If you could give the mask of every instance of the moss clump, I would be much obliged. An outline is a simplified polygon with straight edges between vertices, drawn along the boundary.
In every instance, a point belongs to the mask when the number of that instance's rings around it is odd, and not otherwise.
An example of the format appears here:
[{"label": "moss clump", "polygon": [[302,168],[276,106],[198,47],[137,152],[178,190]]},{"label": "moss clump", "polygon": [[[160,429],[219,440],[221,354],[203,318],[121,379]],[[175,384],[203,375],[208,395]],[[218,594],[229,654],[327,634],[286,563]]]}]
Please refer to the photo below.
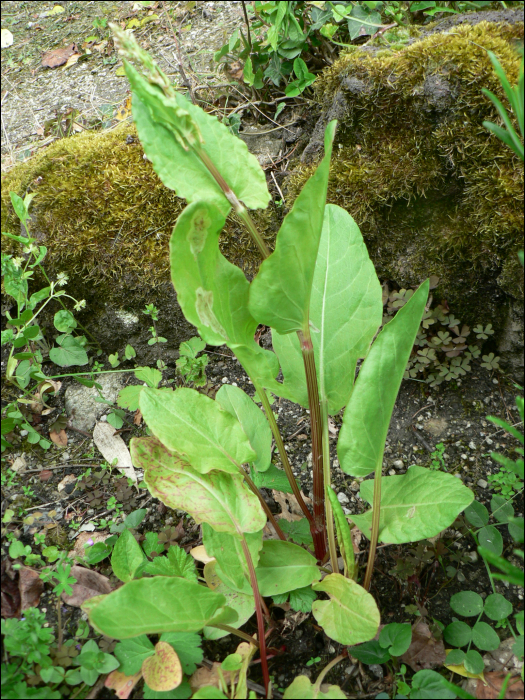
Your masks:
[{"label": "moss clump", "polygon": [[[82,285],[95,286],[105,302],[115,300],[119,305],[132,306],[129,295],[152,302],[152,290],[169,280],[168,242],[175,222],[186,203],[163,185],[144,155],[134,125],[124,124],[109,132],[82,134],[57,141],[28,162],[16,166],[2,178],[2,230],[14,233],[19,233],[19,222],[10,203],[9,191],[14,191],[22,197],[29,191],[37,192],[31,207],[31,233],[47,246],[46,271],[66,271],[72,279],[72,294],[77,280],[81,280]],[[260,262],[258,253],[249,236],[234,218],[230,216],[221,239],[223,254],[252,274]],[[278,224],[272,210],[254,213],[254,217],[265,238],[272,241]],[[9,241],[4,244],[7,251],[15,244]]]},{"label": "moss clump", "polygon": [[[340,120],[330,177],[328,200],[349,210],[361,228],[380,277],[396,281],[404,286],[417,284],[432,273],[442,280],[436,292],[449,300],[452,309],[469,323],[486,319],[498,326],[497,309],[507,293],[518,299],[523,297],[523,275],[516,254],[523,241],[523,164],[515,154],[482,126],[484,120],[501,123],[492,103],[480,92],[483,87],[490,89],[510,108],[485,50],[494,51],[513,85],[517,82],[520,60],[514,44],[523,37],[523,24],[492,24],[484,21],[474,26],[462,25],[445,34],[433,34],[393,54],[359,51],[344,55],[316,81],[316,94],[325,114],[337,112]],[[289,179],[289,192],[294,197],[315,166],[300,166]]]}]

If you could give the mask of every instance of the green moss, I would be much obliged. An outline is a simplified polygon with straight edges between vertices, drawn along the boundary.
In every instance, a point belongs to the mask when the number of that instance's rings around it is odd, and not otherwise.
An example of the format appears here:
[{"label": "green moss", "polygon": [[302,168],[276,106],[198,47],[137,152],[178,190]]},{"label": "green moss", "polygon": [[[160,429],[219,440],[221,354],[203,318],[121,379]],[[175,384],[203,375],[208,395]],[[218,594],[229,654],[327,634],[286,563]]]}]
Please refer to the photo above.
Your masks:
[{"label": "green moss", "polygon": [[[2,178],[2,230],[19,234],[20,226],[10,202],[9,191],[14,191],[22,197],[29,191],[37,192],[31,207],[31,232],[49,249],[45,264],[48,272],[64,271],[86,284],[98,286],[105,302],[129,292],[152,302],[151,291],[169,280],[168,244],[173,226],[186,202],[164,186],[154,171],[150,162],[146,161],[134,125],[124,124],[109,132],[82,134],[55,142],[31,160],[15,167]],[[260,259],[256,248],[241,224],[230,216],[221,239],[221,247],[225,255],[251,274],[257,269]],[[273,209],[254,213],[254,218],[267,241],[272,242],[278,225]],[[18,244],[3,240],[4,249],[8,251]]]},{"label": "green moss", "polygon": [[[484,48],[495,51],[512,85],[517,82],[520,58],[515,49],[515,41],[523,37],[523,25],[479,23],[475,26],[463,25],[446,34],[434,34],[393,54],[359,51],[344,55],[315,82],[316,96],[327,112],[335,99],[347,101],[337,134],[327,200],[348,209],[360,226],[380,277],[412,285],[435,273],[443,280],[436,292],[454,304],[453,309],[467,321],[478,321],[493,314],[505,291],[518,299],[523,297],[523,276],[516,254],[523,241],[523,164],[516,155],[481,125],[484,120],[501,123],[492,104],[481,91],[485,86],[509,106]],[[289,196],[295,196],[316,166],[299,166],[289,180]]]}]

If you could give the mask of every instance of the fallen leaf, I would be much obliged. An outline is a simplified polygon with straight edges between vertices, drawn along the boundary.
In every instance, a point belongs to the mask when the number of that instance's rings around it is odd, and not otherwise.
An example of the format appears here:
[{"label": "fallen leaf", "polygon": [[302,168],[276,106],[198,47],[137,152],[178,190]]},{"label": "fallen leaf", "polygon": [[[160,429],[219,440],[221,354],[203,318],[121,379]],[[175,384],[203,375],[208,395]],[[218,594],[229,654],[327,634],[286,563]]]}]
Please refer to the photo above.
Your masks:
[{"label": "fallen leaf", "polygon": [[63,67],[63,71],[75,64],[79,60],[80,56],[80,54],[76,53],[69,57],[67,61]]},{"label": "fallen leaf", "polygon": [[[189,679],[189,683],[194,693],[200,688],[209,685],[219,688],[220,686],[220,681],[217,669],[221,667],[219,662],[213,662],[212,668],[200,667]],[[228,671],[222,671],[222,675],[226,683],[229,684],[231,679],[231,673]]]},{"label": "fallen leaf", "polygon": [[352,540],[354,552],[354,554],[360,553],[360,543],[363,537],[363,535],[358,528],[354,526],[351,531]]},{"label": "fallen leaf", "polygon": [[19,576],[18,571],[14,570],[10,560],[6,558],[2,561],[0,566],[1,580],[0,588],[1,608],[1,615],[3,619],[19,617],[21,605],[21,599],[18,581]]},{"label": "fallen leaf", "polygon": [[[488,672],[484,674],[486,685],[479,679],[476,687],[476,698],[483,700],[495,699],[500,697],[501,688],[508,674],[501,672]],[[513,676],[509,681],[504,697],[509,700],[519,700],[524,697],[524,682],[517,676]]]},{"label": "fallen leaf", "polygon": [[64,13],[65,11],[64,7],[63,7],[59,5],[55,5],[52,9],[44,12],[39,15],[40,18],[43,18],[54,15]]},{"label": "fallen leaf", "polygon": [[133,467],[129,450],[120,435],[116,435],[116,430],[109,423],[100,421],[96,423],[93,433],[93,439],[97,447],[104,457],[108,464],[112,465],[116,459],[116,468],[127,477],[132,479],[133,482],[137,483],[137,476]]},{"label": "fallen leaf", "polygon": [[[283,518],[288,521],[297,521],[304,517],[304,515],[294,495],[292,494],[286,494],[272,489],[272,496],[274,499],[281,507],[282,512],[276,515],[278,516],[276,517]],[[311,503],[311,499],[307,498],[301,491],[301,494],[306,504]]]},{"label": "fallen leaf", "polygon": [[53,476],[53,472],[50,470],[42,470],[39,474],[39,478],[41,482],[46,482]]},{"label": "fallen leaf", "polygon": [[14,40],[13,35],[8,29],[2,27],[1,32],[1,49],[6,48],[12,45]]},{"label": "fallen leaf", "polygon": [[143,419],[140,409],[137,409],[136,413],[135,413],[133,421],[134,425],[140,426],[142,422],[142,417]]},{"label": "fallen leaf", "polygon": [[70,575],[76,579],[76,583],[72,587],[72,594],[67,596],[64,591],[61,596],[62,600],[67,604],[75,607],[79,607],[87,600],[95,596],[107,594],[113,591],[108,578],[94,571],[76,565],[71,568]]},{"label": "fallen leaf", "polygon": [[92,545],[100,542],[104,542],[110,535],[110,533],[106,531],[90,533],[86,531],[82,531],[76,539],[75,544],[73,551],[78,557],[83,558],[85,554],[86,549],[84,545],[89,541],[91,541]]},{"label": "fallen leaf", "polygon": [[49,431],[49,436],[53,443],[59,446],[65,447],[68,443],[68,439],[66,431],[63,429],[58,432],[54,431]]},{"label": "fallen leaf", "polygon": [[19,570],[19,587],[21,599],[21,612],[31,607],[37,607],[44,588],[44,582],[40,578],[39,573],[28,567],[21,566]]},{"label": "fallen leaf", "polygon": [[25,472],[27,466],[25,458],[25,456],[23,455],[16,458],[13,463],[12,463],[10,468],[16,473],[17,473],[21,474]]},{"label": "fallen leaf", "polygon": [[76,475],[70,474],[64,477],[60,482],[57,487],[57,490],[60,492],[66,489],[66,488],[69,484],[76,483],[77,479]]},{"label": "fallen leaf", "polygon": [[128,698],[131,692],[142,676],[142,670],[132,676],[127,676],[121,672],[117,671],[112,671],[107,677],[104,684],[108,688],[114,690],[118,698],[124,700]]},{"label": "fallen leaf", "polygon": [[46,53],[42,58],[42,67],[55,68],[61,66],[67,63],[69,58],[73,55],[79,53],[78,48],[76,44],[72,44],[66,48],[56,49]]},{"label": "fallen leaf", "polygon": [[400,657],[402,662],[407,664],[416,672],[425,669],[430,669],[444,665],[446,657],[443,641],[433,637],[428,625],[421,617],[412,627],[412,641],[407,652]]},{"label": "fallen leaf", "polygon": [[195,560],[205,564],[216,560],[208,555],[207,554],[204,545],[200,545],[193,548],[189,551],[190,556],[191,554]]}]

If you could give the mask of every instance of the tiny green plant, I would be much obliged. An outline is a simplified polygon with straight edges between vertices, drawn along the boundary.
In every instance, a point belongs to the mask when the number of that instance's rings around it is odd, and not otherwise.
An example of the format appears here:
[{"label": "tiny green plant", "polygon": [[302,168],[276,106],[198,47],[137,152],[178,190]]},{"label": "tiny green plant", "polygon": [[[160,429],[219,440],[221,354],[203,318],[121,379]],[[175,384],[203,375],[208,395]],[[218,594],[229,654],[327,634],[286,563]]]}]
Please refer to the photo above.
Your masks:
[{"label": "tiny green plant", "polygon": [[[473,499],[473,493],[452,476],[413,465],[405,475],[382,477],[383,452],[391,413],[429,294],[426,280],[372,343],[382,319],[381,288],[357,225],[345,210],[325,204],[335,121],[326,126],[325,155],[282,224],[271,255],[247,210],[267,207],[270,198],[263,172],[244,144],[223,125],[177,93],[162,72],[131,36],[112,24],[132,90],[134,118],[146,152],[164,183],[189,201],[174,227],[170,245],[171,273],[181,309],[207,345],[227,345],[243,367],[262,404],[262,410],[240,387],[223,385],[214,399],[189,387],[158,388],[162,375],[158,370],[134,370],[147,386],[126,387],[119,395],[118,405],[141,412],[152,435],[131,439],[132,463],[143,471],[148,490],[171,508],[185,510],[202,527],[204,547],[209,558],[203,572],[205,581],[219,580],[217,587],[199,585],[193,559],[176,546],[151,561],[127,528],[123,530],[111,553],[112,569],[125,585],[84,605],[94,629],[124,642],[137,635],[137,610],[142,634],[205,632],[215,639],[228,633],[245,635],[237,629],[255,613],[261,668],[266,689],[270,685],[265,642],[264,598],[294,593],[298,605],[310,605],[313,616],[329,637],[344,645],[372,641],[379,627],[379,610],[369,590],[377,542],[403,543],[433,536],[448,526]],[[270,403],[269,393],[287,398],[310,410],[313,460],[313,512],[306,506],[294,476]],[[337,449],[341,469],[354,477],[375,476],[361,484],[361,497],[373,507],[351,518],[370,541],[370,553],[362,585],[354,556],[349,524],[331,487],[328,417],[345,408]],[[232,207],[247,228],[264,260],[252,283],[219,253],[219,234]],[[255,482],[274,472],[287,480],[284,490],[293,492],[305,517],[306,531],[287,535],[270,511]],[[253,338],[259,323],[271,327],[274,353],[259,346]],[[263,540],[262,531],[269,519],[279,539]],[[284,472],[271,463],[273,436]],[[332,572],[322,580],[321,562],[331,559]],[[290,540],[299,538],[314,548],[314,554]],[[357,359],[365,357],[358,376],[355,380]],[[340,574],[337,544],[345,566]],[[132,59],[142,68],[142,74],[130,65]],[[281,367],[285,380],[275,379]]]},{"label": "tiny green plant", "polygon": [[431,469],[436,470],[442,469],[443,471],[447,471],[447,469],[444,457],[445,452],[445,448],[444,443],[437,443],[435,449],[431,454],[431,461],[429,465]]},{"label": "tiny green plant", "polygon": [[176,362],[177,372],[183,380],[185,386],[192,385],[196,387],[205,386],[207,382],[205,369],[208,363],[208,357],[205,353],[199,357],[196,357],[206,348],[206,343],[199,337],[194,337],[187,341],[180,344],[179,351],[179,358]]}]

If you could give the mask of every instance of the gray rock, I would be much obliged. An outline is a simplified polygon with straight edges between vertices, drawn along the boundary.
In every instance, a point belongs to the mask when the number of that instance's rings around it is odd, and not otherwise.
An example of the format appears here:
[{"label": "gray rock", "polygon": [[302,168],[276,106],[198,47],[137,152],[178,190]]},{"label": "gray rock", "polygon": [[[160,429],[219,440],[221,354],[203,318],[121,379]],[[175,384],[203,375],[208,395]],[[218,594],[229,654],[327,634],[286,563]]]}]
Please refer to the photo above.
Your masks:
[{"label": "gray rock", "polygon": [[[91,388],[78,384],[72,384],[65,391],[65,404],[66,412],[74,427],[88,432],[92,430],[96,422],[108,408],[107,404],[94,400],[100,395],[95,387]],[[99,374],[96,382],[102,386],[101,392],[104,398],[112,402],[116,401],[118,394],[124,383],[123,375],[119,373]]]},{"label": "gray rock", "polygon": [[338,501],[342,504],[347,504],[349,503],[349,499],[347,495],[342,492],[339,492],[337,496]]},{"label": "gray rock", "polygon": [[488,484],[488,482],[487,481],[483,479],[479,479],[477,482],[477,484],[480,488],[485,489],[487,488]]}]

